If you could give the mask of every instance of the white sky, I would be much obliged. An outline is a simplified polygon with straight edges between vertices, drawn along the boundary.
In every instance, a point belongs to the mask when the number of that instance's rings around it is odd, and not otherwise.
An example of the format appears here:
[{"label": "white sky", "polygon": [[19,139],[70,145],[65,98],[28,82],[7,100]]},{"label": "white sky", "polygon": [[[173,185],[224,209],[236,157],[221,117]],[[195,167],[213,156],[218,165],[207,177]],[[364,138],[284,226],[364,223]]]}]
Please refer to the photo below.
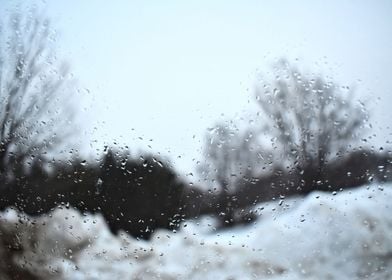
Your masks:
[{"label": "white sky", "polygon": [[[87,109],[83,112],[83,142],[92,144],[95,149],[115,140],[121,144],[127,143],[135,153],[140,149],[162,154],[172,160],[179,171],[185,173],[194,172],[195,160],[203,159],[200,152],[206,130],[219,120],[236,118],[256,108],[252,97],[257,72],[268,72],[272,63],[282,57],[299,60],[298,65],[304,69],[333,76],[338,83],[356,86],[358,95],[372,110],[374,131],[377,137],[376,145],[384,145],[390,138],[390,129],[386,129],[392,119],[392,80],[390,68],[392,64],[392,1],[213,1],[209,0],[189,1],[139,1],[69,0],[44,2],[41,6],[53,20],[53,25],[60,33],[58,43],[61,56],[69,62],[82,90],[80,94],[82,106]],[[11,1],[2,1],[5,7],[12,9],[16,5]]]}]

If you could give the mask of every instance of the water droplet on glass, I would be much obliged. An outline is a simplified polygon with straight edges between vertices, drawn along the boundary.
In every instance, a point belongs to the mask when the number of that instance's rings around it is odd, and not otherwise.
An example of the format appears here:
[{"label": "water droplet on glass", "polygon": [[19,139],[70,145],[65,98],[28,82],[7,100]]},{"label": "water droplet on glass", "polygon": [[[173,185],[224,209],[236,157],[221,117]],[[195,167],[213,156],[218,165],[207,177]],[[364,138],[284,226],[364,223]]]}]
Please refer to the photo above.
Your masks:
[{"label": "water droplet on glass", "polygon": [[101,193],[103,189],[103,182],[101,178],[98,178],[98,179],[95,185],[95,194],[97,194],[97,195]]}]

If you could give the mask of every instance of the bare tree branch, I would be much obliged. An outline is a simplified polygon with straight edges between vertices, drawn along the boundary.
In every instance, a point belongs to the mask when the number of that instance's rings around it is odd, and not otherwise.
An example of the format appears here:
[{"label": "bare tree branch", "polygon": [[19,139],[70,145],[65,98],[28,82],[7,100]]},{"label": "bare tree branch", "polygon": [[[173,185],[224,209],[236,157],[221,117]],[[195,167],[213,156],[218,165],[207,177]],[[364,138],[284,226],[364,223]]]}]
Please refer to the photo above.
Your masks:
[{"label": "bare tree branch", "polygon": [[321,169],[325,166],[326,162],[337,153],[347,150],[348,146],[355,141],[355,135],[359,133],[362,126],[367,119],[367,114],[353,104],[352,95],[346,94],[336,85],[330,82],[326,82],[322,77],[313,77],[304,75],[283,59],[276,67],[277,80],[264,86],[264,93],[259,87],[256,92],[257,101],[267,120],[271,123],[269,132],[271,137],[275,139],[282,152],[281,158],[299,162],[301,169],[311,166]]},{"label": "bare tree branch", "polygon": [[3,179],[12,173],[13,164],[24,164],[30,161],[32,156],[41,156],[57,146],[73,129],[66,124],[72,117],[68,100],[64,94],[69,88],[70,82],[67,78],[68,68],[65,64],[57,61],[55,56],[51,30],[49,20],[38,15],[35,10],[30,10],[27,14],[17,13],[12,15],[0,31],[0,162],[0,177]]}]

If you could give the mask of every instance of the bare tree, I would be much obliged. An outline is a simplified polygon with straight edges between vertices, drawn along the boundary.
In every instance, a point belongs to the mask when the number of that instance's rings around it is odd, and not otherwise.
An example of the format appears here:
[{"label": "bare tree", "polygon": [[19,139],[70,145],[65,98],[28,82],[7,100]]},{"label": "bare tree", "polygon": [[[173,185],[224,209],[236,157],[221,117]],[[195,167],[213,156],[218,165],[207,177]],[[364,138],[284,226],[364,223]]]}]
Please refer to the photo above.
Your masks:
[{"label": "bare tree", "polygon": [[0,177],[3,179],[13,175],[11,171],[16,165],[23,166],[34,158],[43,158],[46,153],[59,144],[73,129],[69,124],[71,116],[69,105],[63,94],[69,85],[68,68],[65,63],[58,62],[54,52],[53,44],[55,40],[55,33],[51,31],[49,20],[38,15],[36,11],[30,10],[25,16],[21,12],[11,15],[0,30]]},{"label": "bare tree", "polygon": [[349,149],[362,131],[363,126],[367,119],[367,114],[362,108],[355,106],[352,91],[347,88],[343,88],[319,76],[304,75],[283,59],[275,68],[275,81],[271,83],[265,83],[263,87],[257,89],[257,101],[267,120],[267,133],[274,141],[278,151],[282,151],[280,160],[288,160],[302,170],[310,168],[320,173],[330,159]]},{"label": "bare tree", "polygon": [[202,177],[211,181],[210,184],[218,187],[220,192],[221,204],[217,207],[223,217],[225,225],[233,223],[234,210],[231,201],[233,193],[238,190],[239,182],[242,179],[253,175],[254,168],[258,165],[259,157],[257,142],[250,129],[242,130],[238,129],[232,122],[227,123],[219,123],[207,132],[204,155],[205,153],[205,164],[200,167],[199,171]]}]

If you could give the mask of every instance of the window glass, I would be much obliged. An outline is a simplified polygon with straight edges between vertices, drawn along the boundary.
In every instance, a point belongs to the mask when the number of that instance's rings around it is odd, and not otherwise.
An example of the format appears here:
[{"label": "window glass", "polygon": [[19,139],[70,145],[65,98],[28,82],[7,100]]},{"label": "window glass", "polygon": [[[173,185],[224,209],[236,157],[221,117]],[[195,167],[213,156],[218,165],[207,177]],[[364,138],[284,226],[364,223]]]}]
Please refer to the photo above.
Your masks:
[{"label": "window glass", "polygon": [[170,1],[166,2],[118,1],[112,3],[100,1],[2,1],[0,12],[0,279],[365,279],[392,279],[392,217],[391,213],[392,187],[391,121],[392,85],[390,66],[392,62],[392,4],[388,1],[367,2],[363,1],[327,2],[317,1]]}]

